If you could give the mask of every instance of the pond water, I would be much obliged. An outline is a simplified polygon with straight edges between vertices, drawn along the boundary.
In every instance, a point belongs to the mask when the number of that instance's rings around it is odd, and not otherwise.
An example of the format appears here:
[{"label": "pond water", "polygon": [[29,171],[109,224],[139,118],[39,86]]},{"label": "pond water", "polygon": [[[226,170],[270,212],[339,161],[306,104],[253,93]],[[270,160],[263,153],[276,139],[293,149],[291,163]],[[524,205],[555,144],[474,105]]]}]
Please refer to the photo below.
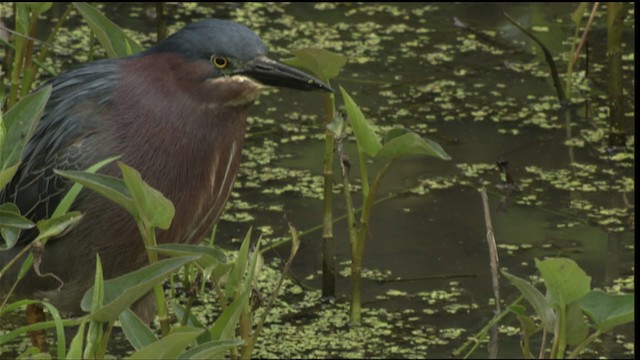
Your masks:
[{"label": "pond water", "polygon": [[[609,149],[605,130],[607,122],[606,11],[600,9],[589,35],[589,75],[585,80],[585,59],[578,61],[571,111],[572,133],[569,139],[546,62],[539,48],[504,18],[503,11],[534,32],[552,52],[563,75],[575,27],[570,19],[575,4],[318,4],[308,3],[274,4],[229,3],[200,5],[168,5],[171,30],[183,22],[210,16],[231,19],[248,25],[265,40],[274,59],[288,58],[291,50],[315,45],[348,56],[349,62],[331,86],[342,85],[362,108],[366,117],[385,130],[399,124],[440,143],[453,160],[445,162],[431,158],[414,158],[398,161],[386,177],[379,194],[384,199],[374,209],[364,257],[369,279],[364,281],[365,318],[376,318],[387,331],[358,334],[349,349],[338,349],[313,337],[340,335],[346,325],[336,319],[332,330],[310,331],[304,326],[324,316],[327,305],[319,305],[321,230],[306,232],[291,275],[306,288],[284,296],[300,312],[275,321],[256,350],[261,356],[297,356],[445,357],[492,319],[493,298],[481,198],[477,189],[486,186],[501,266],[524,278],[538,274],[533,260],[551,256],[570,257],[592,277],[592,287],[634,294],[634,169],[634,24],[629,15],[624,37],[627,148]],[[275,90],[263,96],[252,112],[241,173],[215,240],[221,245],[233,249],[251,225],[268,243],[288,236],[285,217],[302,231],[320,226],[322,219],[322,128],[323,100],[320,94]],[[142,33],[154,28],[153,9],[121,3],[105,6],[102,10],[119,25]],[[585,356],[634,357],[634,327],[626,326],[593,345]],[[502,326],[499,357],[521,356],[514,317]],[[340,274],[349,269],[350,251],[345,220],[334,224]],[[495,163],[504,159],[520,190],[505,196],[496,187],[502,179]],[[350,278],[338,276],[338,303],[347,311]],[[517,290],[501,277],[501,294],[507,305],[517,297]],[[357,157],[352,139],[345,147],[352,160],[351,179],[357,185]],[[340,190],[334,197],[336,217],[345,213]],[[267,254],[267,258],[287,257],[288,245]],[[375,174],[383,164],[371,161],[368,173]],[[454,17],[471,27],[471,31],[454,26]],[[85,40],[75,38],[69,45],[70,53]],[[487,357],[483,345],[473,356]],[[309,299],[318,301],[307,307]]]}]

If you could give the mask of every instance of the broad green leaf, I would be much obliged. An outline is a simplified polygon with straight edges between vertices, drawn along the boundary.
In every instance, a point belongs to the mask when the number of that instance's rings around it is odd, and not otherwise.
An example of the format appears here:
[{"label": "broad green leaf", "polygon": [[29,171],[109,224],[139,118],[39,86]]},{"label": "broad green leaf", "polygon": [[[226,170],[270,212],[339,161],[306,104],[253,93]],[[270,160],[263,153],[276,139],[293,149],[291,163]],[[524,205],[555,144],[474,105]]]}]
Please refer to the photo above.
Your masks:
[{"label": "broad green leaf", "polygon": [[634,295],[618,295],[608,294],[601,291],[592,291],[578,301],[582,310],[592,319],[597,329],[603,332],[608,331],[617,326],[632,322],[634,322],[634,313],[635,299]]},{"label": "broad green leaf", "polygon": [[127,339],[136,350],[138,350],[157,341],[157,338],[151,329],[130,309],[125,309],[119,316],[119,320],[123,331]]},{"label": "broad green leaf", "polygon": [[39,233],[36,239],[39,240],[48,239],[59,235],[75,224],[82,219],[82,214],[77,211],[73,211],[58,217],[41,220],[36,223]]},{"label": "broad green leaf", "polygon": [[583,313],[580,310],[580,308],[577,302],[575,302],[568,305],[567,310],[567,343],[572,346],[575,346],[581,343],[585,340],[589,332],[589,328]]},{"label": "broad green leaf", "polygon": [[[13,177],[19,168],[20,162],[19,162],[11,166],[4,169],[0,169],[0,190],[2,190],[9,182]],[[0,150],[2,150],[2,148],[0,145]],[[0,164],[0,167],[2,167],[2,164]]]},{"label": "broad green leaf", "polygon": [[177,327],[172,329],[170,334],[155,342],[133,353],[128,359],[175,359],[205,330],[201,329],[188,327]]},{"label": "broad green leaf", "polygon": [[243,307],[249,302],[249,292],[238,295],[234,300],[216,320],[210,331],[214,340],[227,340],[235,338],[235,332]]},{"label": "broad green leaf", "polygon": [[515,286],[516,286],[531,305],[536,313],[540,318],[547,332],[552,333],[554,332],[555,316],[553,309],[549,305],[544,295],[531,284],[525,280],[509,273],[503,269],[502,272],[505,277]]},{"label": "broad green leaf", "polygon": [[444,160],[450,160],[451,158],[442,148],[438,143],[421,137],[413,132],[409,131],[402,135],[394,137],[384,144],[380,150],[375,156],[393,159],[407,156],[418,155],[423,155],[437,157]]},{"label": "broad green leaf", "polygon": [[175,209],[171,201],[165,197],[161,192],[153,188],[143,180],[139,172],[133,168],[121,162],[117,162],[122,172],[123,179],[133,198],[133,204],[137,211],[141,219],[144,219],[145,223],[152,227],[156,227],[167,230],[171,224],[173,217],[175,213]]},{"label": "broad green leaf", "polygon": [[142,51],[140,46],[130,37],[124,33],[122,29],[106,17],[96,8],[86,3],[75,2],[74,5],[78,11],[84,18],[99,42],[104,48],[110,58],[123,57],[135,54]]},{"label": "broad green leaf", "polygon": [[[52,86],[48,85],[43,87],[31,94],[24,97],[5,114],[3,120],[6,133],[3,146],[0,150],[0,171],[11,168],[20,162],[25,145],[32,136],[42,115],[46,104],[51,94]],[[1,177],[3,181],[9,175],[3,173]]]},{"label": "broad green leaf", "polygon": [[[60,216],[67,212],[70,208],[73,202],[77,196],[80,192],[83,186],[79,183],[75,183],[71,188],[65,195],[56,208],[52,215],[52,217]],[[94,173],[101,168],[106,165],[118,159],[121,156],[114,156],[101,161],[91,166],[84,171],[90,173]]]},{"label": "broad green leaf", "polygon": [[47,11],[51,8],[52,4],[52,2],[25,2],[24,4],[28,6],[34,14],[34,16],[38,16],[42,13]]},{"label": "broad green leaf", "polygon": [[67,354],[66,359],[82,359],[83,350],[84,334],[84,330],[86,323],[84,320],[80,325],[75,335],[70,344],[68,353]]},{"label": "broad green leaf", "polygon": [[386,132],[384,136],[383,143],[384,144],[388,143],[388,142],[394,138],[398,137],[405,134],[409,132],[409,130],[403,127],[394,127]]},{"label": "broad green leaf", "polygon": [[566,258],[550,258],[541,261],[535,258],[536,266],[539,270],[547,288],[547,299],[551,306],[564,306],[579,300],[589,292],[591,279],[573,260]]},{"label": "broad green leaf", "polygon": [[220,340],[207,342],[191,349],[181,354],[178,359],[182,360],[193,359],[224,359],[225,352],[230,349],[244,344],[243,340],[237,339],[239,340]]},{"label": "broad green leaf", "polygon": [[245,237],[232,268],[225,286],[225,296],[229,298],[230,297],[235,297],[241,292],[242,280],[245,272],[250,245],[250,242],[252,229],[250,228]]},{"label": "broad green leaf", "polygon": [[[173,258],[165,259],[119,277],[108,280],[104,282],[104,306],[88,315],[89,319],[105,322],[114,320],[127,308],[147,293],[156,285],[162,282],[167,276],[175,271],[188,262],[197,260],[198,256],[186,256],[188,257]],[[81,303],[81,308],[86,311],[89,311],[93,298],[92,288],[85,293]]]},{"label": "broad green leaf", "polygon": [[0,235],[4,241],[4,245],[0,245],[0,251],[13,248],[18,240],[21,230],[29,229],[35,226],[30,220],[20,214],[19,208],[13,203],[0,204]]},{"label": "broad green leaf", "polygon": [[173,256],[200,255],[200,258],[195,262],[203,268],[207,268],[213,266],[226,263],[226,255],[219,248],[208,246],[186,244],[170,243],[168,244],[162,244],[155,247],[146,248],[148,249],[166,255]]},{"label": "broad green leaf", "polygon": [[137,217],[133,203],[133,199],[131,194],[124,181],[117,178],[101,174],[94,174],[81,171],[73,171],[53,170],[58,174],[90,189],[123,207],[131,214],[135,217]]},{"label": "broad green leaf", "polygon": [[571,16],[571,20],[573,21],[576,26],[579,26],[581,23],[588,5],[590,4],[586,2],[581,2],[578,6],[578,8],[573,12]]},{"label": "broad green leaf", "polygon": [[313,73],[324,81],[327,81],[336,77],[347,62],[346,57],[329,51],[324,49],[316,48],[305,48],[293,51],[294,58],[284,60],[283,62],[289,65],[306,69]]},{"label": "broad green leaf", "polygon": [[355,135],[359,151],[363,152],[373,157],[378,153],[382,146],[379,138],[375,131],[375,126],[368,122],[365,118],[361,110],[341,85],[340,88],[345,104],[345,108],[352,128]]}]

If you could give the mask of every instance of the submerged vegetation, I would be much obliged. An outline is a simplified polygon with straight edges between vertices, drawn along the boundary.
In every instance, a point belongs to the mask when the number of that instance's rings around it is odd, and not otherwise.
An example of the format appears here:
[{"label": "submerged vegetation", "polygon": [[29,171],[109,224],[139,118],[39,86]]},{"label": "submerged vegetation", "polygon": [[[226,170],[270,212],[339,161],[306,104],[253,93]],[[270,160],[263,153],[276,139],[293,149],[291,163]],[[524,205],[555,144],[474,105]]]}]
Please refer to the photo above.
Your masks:
[{"label": "submerged vegetation", "polygon": [[[404,4],[273,4],[251,3],[200,5],[182,3],[159,6],[134,5],[96,6],[124,29],[121,38],[129,46],[109,48],[93,28],[77,22],[90,11],[84,4],[43,9],[37,29],[56,25],[56,19],[67,19],[49,41],[48,54],[29,64],[24,76],[38,85],[47,77],[83,62],[152,45],[157,35],[148,33],[148,26],[165,10],[169,34],[193,19],[218,16],[249,25],[268,44],[274,58],[290,58],[293,49],[324,48],[345,57],[344,68],[325,79],[348,90],[323,102],[305,97],[295,98],[270,89],[269,100],[253,109],[239,177],[206,259],[196,261],[164,284],[165,295],[173,302],[192,308],[191,318],[179,306],[167,308],[173,326],[182,331],[183,350],[196,338],[199,345],[223,339],[210,354],[226,351],[233,357],[444,357],[477,339],[477,356],[486,356],[484,340],[477,335],[492,325],[493,297],[487,256],[482,240],[485,230],[478,188],[487,188],[500,261],[503,316],[497,326],[501,356],[544,356],[634,357],[634,329],[628,325],[610,330],[633,319],[634,271],[635,198],[634,45],[630,33],[635,7],[615,11],[622,17],[620,69],[621,116],[612,127],[607,49],[608,6],[516,4],[490,5]],[[365,158],[357,130],[339,124],[340,113],[352,127],[354,105],[373,126],[368,130],[388,144],[400,124],[418,138],[430,138],[442,145],[453,161],[445,162],[415,158],[396,160],[390,169],[377,157]],[[589,281],[571,301],[541,300],[542,284],[551,281],[542,264],[561,262]],[[356,234],[368,243],[356,269],[361,272],[361,314],[355,322],[349,289],[354,267],[348,230],[363,225]],[[0,312],[0,355],[16,356],[30,352],[28,340],[6,342],[21,321],[5,315],[12,307]],[[115,331],[108,349],[96,349],[122,357],[158,340],[129,345],[130,334]],[[371,204],[378,204],[362,223],[354,216],[366,206],[370,183],[368,173],[388,172]],[[580,341],[552,335],[565,333],[567,312],[592,324],[588,332],[580,327]],[[218,284],[239,257],[234,290],[203,283],[197,267]],[[331,272],[322,272],[321,242],[332,235],[336,260]],[[333,185],[327,189],[327,150],[336,136],[342,142],[332,158]],[[608,296],[623,313],[603,315],[592,304],[606,302],[599,296]],[[247,351],[246,320],[265,325]],[[26,79],[21,93],[2,93],[6,110],[33,86]],[[295,261],[280,252],[297,235],[301,243]],[[1,88],[10,86],[8,57],[5,49]],[[261,247],[249,254],[249,224]],[[229,328],[244,321],[243,345]],[[327,190],[333,195],[330,224],[325,221]],[[146,334],[153,340],[166,326],[156,322]],[[5,25],[12,14],[12,6],[0,4]],[[557,64],[555,80],[542,44]],[[196,328],[207,328],[214,338],[202,339]],[[529,34],[525,34],[502,15],[503,10]],[[344,158],[350,159],[350,175],[343,177]],[[9,174],[11,164],[3,164],[0,179]],[[222,329],[221,315],[232,306],[225,319],[229,327]],[[281,296],[270,297],[282,279]],[[185,249],[165,249],[165,253],[184,254]],[[332,272],[337,277],[332,285],[325,277]],[[343,93],[355,103],[344,106]],[[345,196],[353,195],[352,205],[344,203]],[[583,33],[591,41],[579,46]],[[617,142],[611,143],[611,129],[615,129]],[[280,271],[291,266],[285,279]],[[544,319],[550,311],[558,317]]]}]

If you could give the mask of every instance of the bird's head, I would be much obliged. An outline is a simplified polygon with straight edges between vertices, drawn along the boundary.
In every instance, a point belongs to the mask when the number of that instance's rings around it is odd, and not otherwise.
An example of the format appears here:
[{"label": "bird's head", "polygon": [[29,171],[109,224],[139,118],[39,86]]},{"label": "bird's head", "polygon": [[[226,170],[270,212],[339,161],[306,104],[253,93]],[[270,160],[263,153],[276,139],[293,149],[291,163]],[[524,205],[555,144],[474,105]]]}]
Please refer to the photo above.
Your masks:
[{"label": "bird's head", "polygon": [[334,92],[329,86],[306,73],[270,59],[266,56],[267,50],[266,46],[258,36],[246,26],[230,21],[215,19],[210,19],[190,24],[147,51],[143,55],[170,53],[178,55],[190,65],[180,71],[189,71],[187,78],[192,82],[196,82],[200,92],[206,94],[213,103],[229,105],[245,105],[253,102],[265,86],[284,87],[299,90],[320,90]]}]

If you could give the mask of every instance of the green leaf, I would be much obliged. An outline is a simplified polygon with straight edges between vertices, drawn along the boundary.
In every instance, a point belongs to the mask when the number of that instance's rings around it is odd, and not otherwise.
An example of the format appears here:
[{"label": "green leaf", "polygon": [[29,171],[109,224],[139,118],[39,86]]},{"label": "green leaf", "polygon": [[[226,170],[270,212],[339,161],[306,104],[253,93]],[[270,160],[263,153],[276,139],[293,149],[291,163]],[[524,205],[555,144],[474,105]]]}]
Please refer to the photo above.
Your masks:
[{"label": "green leaf", "polygon": [[361,110],[341,85],[340,88],[345,104],[345,108],[357,141],[359,151],[363,152],[373,157],[378,153],[382,146],[379,138],[375,131],[375,126],[368,122],[365,118]]},{"label": "green leaf", "polygon": [[[108,280],[104,282],[104,291],[105,295],[104,302],[104,306],[88,315],[89,319],[105,322],[114,320],[127,308],[147,293],[156,285],[162,282],[167,276],[175,271],[185,264],[198,259],[195,255],[185,257],[165,259],[119,277]],[[93,296],[91,288],[85,293],[81,303],[81,308],[86,311],[89,311]]]},{"label": "green leaf", "polygon": [[84,320],[80,325],[77,331],[70,344],[68,353],[67,354],[66,359],[81,359],[83,353],[84,331],[86,323]]},{"label": "green leaf", "polygon": [[130,37],[124,33],[122,29],[106,17],[97,9],[89,4],[76,2],[74,5],[78,11],[84,18],[99,42],[104,48],[110,58],[123,57],[132,55],[142,51],[141,47]]},{"label": "green leaf", "polygon": [[236,297],[241,292],[242,280],[244,275],[247,262],[248,254],[250,246],[250,241],[252,229],[250,228],[245,237],[242,244],[228,278],[225,287],[225,296],[229,298],[230,297]]},{"label": "green leaf", "polygon": [[52,2],[26,2],[25,5],[27,5],[31,10],[34,14],[34,16],[38,16],[42,13],[47,11],[51,8],[52,4]]},{"label": "green leaf", "polygon": [[556,318],[553,310],[549,305],[544,295],[531,284],[525,280],[507,272],[504,268],[501,272],[514,286],[516,286],[531,305],[536,313],[540,318],[547,332],[553,333]]},{"label": "green leaf", "polygon": [[187,244],[169,243],[147,248],[148,249],[165,255],[174,256],[199,255],[200,257],[196,262],[201,268],[206,268],[226,263],[227,260],[224,252],[218,248],[209,246]]},{"label": "green leaf", "polygon": [[243,340],[237,339],[239,340],[220,340],[207,342],[191,349],[181,354],[178,359],[182,360],[193,359],[224,359],[225,352],[230,349],[244,344]]},{"label": "green leaf", "polygon": [[601,291],[591,291],[578,302],[581,308],[594,322],[597,329],[603,332],[608,331],[617,326],[632,322],[634,322],[634,308],[635,304],[634,295],[618,295],[608,294]]},{"label": "green leaf", "polygon": [[[77,196],[80,192],[83,186],[79,183],[75,183],[71,188],[65,195],[56,208],[52,215],[54,217],[62,215],[66,213],[70,208],[73,202]],[[118,159],[121,156],[114,156],[101,161],[91,166],[84,171],[90,173],[94,173],[101,168],[106,165]]]},{"label": "green leaf", "polygon": [[139,172],[133,168],[121,162],[117,162],[122,172],[123,179],[133,198],[133,204],[137,211],[138,216],[147,224],[152,227],[156,227],[167,230],[171,224],[175,212],[175,208],[170,200],[163,196],[161,192],[153,188],[143,180]]},{"label": "green leaf", "polygon": [[347,61],[346,57],[329,51],[324,49],[316,48],[305,48],[293,51],[294,58],[284,60],[283,62],[289,65],[306,69],[313,73],[324,81],[327,81],[337,76],[346,63]]},{"label": "green leaf", "polygon": [[589,4],[589,3],[585,2],[581,2],[578,6],[576,10],[572,13],[571,18],[571,19],[577,27],[578,26],[580,25],[586,9]]},{"label": "green leaf", "polygon": [[210,331],[214,340],[226,340],[235,338],[235,332],[243,307],[248,303],[250,291],[236,296],[236,298],[216,320]]},{"label": "green leaf", "polygon": [[39,240],[48,239],[60,235],[72,226],[82,219],[82,214],[77,211],[73,211],[57,217],[41,220],[36,223],[39,233],[36,239]]},{"label": "green leaf", "polygon": [[580,308],[577,302],[568,305],[567,312],[567,343],[572,346],[575,346],[583,342],[586,338],[588,334],[589,330],[588,324],[585,320],[584,314],[580,310]]},{"label": "green leaf", "polygon": [[155,342],[137,351],[127,359],[175,359],[205,330],[191,327],[177,327],[172,329],[170,334]]},{"label": "green leaf", "polygon": [[155,342],[158,340],[152,330],[130,309],[126,309],[119,315],[119,319],[123,331],[127,339],[136,350],[138,350]]},{"label": "green leaf", "polygon": [[20,235],[21,230],[29,229],[35,226],[33,222],[21,215],[18,207],[12,203],[0,204],[0,235],[4,240],[4,245],[0,246],[0,251],[13,248],[17,242]]},{"label": "green leaf", "polygon": [[445,160],[450,160],[451,158],[442,148],[438,143],[421,137],[417,134],[408,130],[405,134],[398,136],[392,137],[389,141],[384,144],[380,150],[375,156],[380,157],[393,159],[407,156],[418,155],[433,156]]},{"label": "green leaf", "polygon": [[[32,136],[42,115],[46,104],[51,94],[52,87],[48,85],[29,95],[24,97],[5,114],[3,120],[6,133],[3,145],[0,149],[0,172],[11,168],[20,162],[25,145]],[[0,180],[5,181],[11,170],[0,173]]]},{"label": "green leaf", "polygon": [[[19,162],[11,166],[4,169],[0,169],[0,190],[2,190],[9,182],[13,177],[19,168],[20,162]],[[0,151],[2,148],[2,146],[0,146]],[[0,164],[1,168],[2,164]]]},{"label": "green leaf", "polygon": [[579,300],[589,292],[591,279],[573,260],[566,258],[550,258],[541,261],[535,259],[536,265],[540,272],[547,288],[547,298],[551,306],[565,306]]},{"label": "green leaf", "polygon": [[133,202],[132,196],[124,181],[117,178],[101,174],[94,174],[81,171],[70,171],[54,170],[54,172],[60,175],[84,186],[96,192],[126,209],[131,215],[137,216]]},{"label": "green leaf", "polygon": [[91,305],[91,311],[97,311],[103,305],[104,297],[104,281],[101,262],[99,254],[96,254],[96,269],[93,290],[93,294],[92,292],[93,297]]}]

